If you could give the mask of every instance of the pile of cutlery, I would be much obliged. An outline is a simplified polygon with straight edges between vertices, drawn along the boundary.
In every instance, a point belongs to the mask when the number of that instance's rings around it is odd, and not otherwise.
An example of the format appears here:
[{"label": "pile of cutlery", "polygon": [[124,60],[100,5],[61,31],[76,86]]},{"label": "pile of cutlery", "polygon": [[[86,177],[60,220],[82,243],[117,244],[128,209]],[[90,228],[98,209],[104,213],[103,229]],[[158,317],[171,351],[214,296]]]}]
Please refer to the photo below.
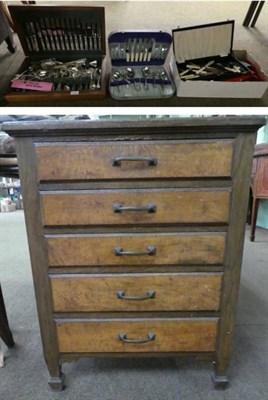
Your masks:
[{"label": "pile of cutlery", "polygon": [[245,66],[238,62],[237,63],[235,59],[231,60],[217,59],[213,59],[207,62],[201,62],[195,61],[193,62],[189,61],[182,65],[179,65],[179,75],[180,79],[185,80],[222,80],[229,79],[232,77],[236,77],[241,75],[250,73],[249,69]]},{"label": "pile of cutlery", "polygon": [[33,52],[48,51],[69,51],[73,50],[90,51],[102,51],[102,39],[100,22],[85,22],[78,18],[68,18],[60,17],[56,18],[50,17],[40,17],[37,21],[24,21],[25,37],[29,51]]},{"label": "pile of cutlery", "polygon": [[[25,71],[20,74],[15,76],[13,80],[24,80],[53,83],[52,87],[52,91],[62,91],[66,92],[79,91],[77,92],[86,91],[95,91],[101,89],[101,70],[96,59],[92,61],[85,59],[80,59],[67,62],[63,62],[52,59],[47,59],[31,64]],[[16,91],[24,91],[28,89],[16,89]]]},{"label": "pile of cutlery", "polygon": [[152,60],[165,60],[169,49],[170,45],[169,43],[162,42],[158,42],[153,38],[130,38],[122,42],[113,42],[109,44],[109,48],[111,60],[124,60],[128,63],[139,62],[149,62]]}]

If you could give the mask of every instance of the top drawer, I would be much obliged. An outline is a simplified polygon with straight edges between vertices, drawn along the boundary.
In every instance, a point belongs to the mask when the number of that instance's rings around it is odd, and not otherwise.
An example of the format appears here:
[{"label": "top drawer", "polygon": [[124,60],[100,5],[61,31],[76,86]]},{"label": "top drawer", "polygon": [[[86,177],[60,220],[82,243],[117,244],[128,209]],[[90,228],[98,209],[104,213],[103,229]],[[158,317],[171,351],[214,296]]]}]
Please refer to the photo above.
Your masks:
[{"label": "top drawer", "polygon": [[173,178],[208,177],[230,177],[233,151],[234,140],[214,140],[178,141],[151,141],[88,143],[48,143],[36,144],[36,149],[38,169],[38,176],[40,181],[56,181],[95,180]]}]

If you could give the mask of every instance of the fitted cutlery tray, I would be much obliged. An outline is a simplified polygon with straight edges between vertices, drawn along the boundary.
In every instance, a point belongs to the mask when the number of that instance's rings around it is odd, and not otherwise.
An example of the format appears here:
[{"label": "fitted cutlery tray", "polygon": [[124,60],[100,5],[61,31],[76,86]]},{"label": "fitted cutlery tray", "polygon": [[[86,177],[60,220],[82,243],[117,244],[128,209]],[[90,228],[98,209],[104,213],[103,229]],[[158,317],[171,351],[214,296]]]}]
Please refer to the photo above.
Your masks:
[{"label": "fitted cutlery tray", "polygon": [[25,55],[25,59],[18,72],[11,82],[9,92],[4,98],[9,102],[21,102],[57,100],[74,100],[73,95],[77,99],[81,97],[90,99],[103,98],[105,94],[105,19],[103,7],[84,7],[23,5],[25,6],[10,6],[9,9]]},{"label": "fitted cutlery tray", "polygon": [[112,68],[110,77],[109,88],[111,96],[116,99],[130,99],[157,98],[165,98],[173,96],[175,91],[175,87],[168,70],[165,65],[168,56],[172,41],[171,34],[161,31],[129,31],[121,32],[117,31],[110,34],[108,40],[109,52],[111,59]]}]

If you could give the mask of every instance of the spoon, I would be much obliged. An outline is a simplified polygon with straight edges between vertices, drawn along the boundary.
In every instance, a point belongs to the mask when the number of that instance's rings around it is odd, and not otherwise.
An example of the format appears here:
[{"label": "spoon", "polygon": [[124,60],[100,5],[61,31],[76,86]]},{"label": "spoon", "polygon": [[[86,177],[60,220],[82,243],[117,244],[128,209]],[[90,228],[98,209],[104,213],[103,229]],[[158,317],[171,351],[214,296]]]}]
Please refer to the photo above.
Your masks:
[{"label": "spoon", "polygon": [[129,78],[133,78],[135,75],[135,70],[134,72],[133,68],[129,67],[126,68],[127,75]]},{"label": "spoon", "polygon": [[[133,68],[129,67],[126,68],[127,76],[130,78],[134,78],[135,76],[135,70]],[[133,79],[133,80],[133,84],[136,91],[139,91],[140,89],[140,85],[138,81],[137,83],[135,79]]]},{"label": "spoon", "polygon": [[144,78],[145,78],[144,83],[144,88],[145,90],[149,90],[149,85],[147,81],[147,79],[150,73],[150,71],[149,66],[148,68],[147,66],[143,68],[142,71]]},{"label": "spoon", "polygon": [[163,71],[160,73],[160,77],[162,82],[162,89],[164,89],[164,87],[165,83],[164,83],[167,79],[167,77],[165,71]]},{"label": "spoon", "polygon": [[119,81],[120,77],[121,77],[119,72],[117,70],[115,73],[114,71],[113,77],[113,81],[117,82],[117,86],[116,84],[118,91],[119,92],[120,92]]}]

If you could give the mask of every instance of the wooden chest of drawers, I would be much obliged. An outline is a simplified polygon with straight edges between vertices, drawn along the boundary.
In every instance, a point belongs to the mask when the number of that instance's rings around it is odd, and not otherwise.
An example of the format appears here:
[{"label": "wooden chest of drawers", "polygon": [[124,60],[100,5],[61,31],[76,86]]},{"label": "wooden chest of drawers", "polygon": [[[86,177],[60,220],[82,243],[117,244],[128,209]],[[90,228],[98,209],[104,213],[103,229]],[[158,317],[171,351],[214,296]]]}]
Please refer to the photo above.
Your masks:
[{"label": "wooden chest of drawers", "polygon": [[216,387],[225,387],[228,381],[227,372],[230,356],[239,283],[251,166],[256,131],[263,122],[263,118],[215,117],[160,120],[116,121],[94,121],[11,123],[4,126],[6,132],[15,137],[24,197],[27,230],[44,353],[50,376],[49,382],[52,390],[61,390],[63,386],[62,363],[83,356],[136,357],[171,356],[189,356],[211,360],[214,365],[212,377]]}]

